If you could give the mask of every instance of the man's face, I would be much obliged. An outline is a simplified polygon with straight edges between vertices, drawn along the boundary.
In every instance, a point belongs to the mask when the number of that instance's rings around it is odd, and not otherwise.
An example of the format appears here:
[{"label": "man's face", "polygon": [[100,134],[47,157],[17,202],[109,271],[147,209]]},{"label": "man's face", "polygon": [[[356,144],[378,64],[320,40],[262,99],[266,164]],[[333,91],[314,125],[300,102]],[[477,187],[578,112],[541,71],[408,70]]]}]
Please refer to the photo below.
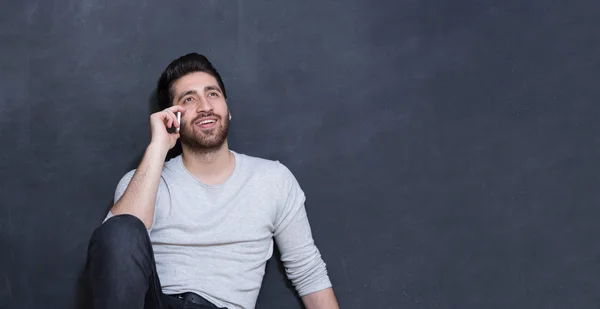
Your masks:
[{"label": "man's face", "polygon": [[203,151],[217,149],[222,146],[226,139],[228,134],[229,122],[229,112],[225,99],[216,79],[212,75],[202,72],[195,72],[184,76],[177,80],[172,87],[173,95],[173,104],[182,106],[186,110],[181,116],[181,120],[180,137],[182,145],[188,146],[194,150]]}]

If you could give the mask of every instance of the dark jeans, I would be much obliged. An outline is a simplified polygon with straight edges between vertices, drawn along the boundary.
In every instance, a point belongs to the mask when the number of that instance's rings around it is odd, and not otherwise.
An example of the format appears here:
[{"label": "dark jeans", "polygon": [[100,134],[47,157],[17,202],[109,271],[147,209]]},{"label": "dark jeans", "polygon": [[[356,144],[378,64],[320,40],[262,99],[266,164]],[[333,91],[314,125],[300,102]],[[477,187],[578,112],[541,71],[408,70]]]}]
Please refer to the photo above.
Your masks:
[{"label": "dark jeans", "polygon": [[91,291],[92,304],[94,309],[194,309],[218,308],[205,299],[201,298],[201,304],[193,303],[174,296],[164,294],[157,274],[153,251],[147,231],[141,220],[131,215],[120,215],[111,218],[95,230],[89,242],[86,270]]}]

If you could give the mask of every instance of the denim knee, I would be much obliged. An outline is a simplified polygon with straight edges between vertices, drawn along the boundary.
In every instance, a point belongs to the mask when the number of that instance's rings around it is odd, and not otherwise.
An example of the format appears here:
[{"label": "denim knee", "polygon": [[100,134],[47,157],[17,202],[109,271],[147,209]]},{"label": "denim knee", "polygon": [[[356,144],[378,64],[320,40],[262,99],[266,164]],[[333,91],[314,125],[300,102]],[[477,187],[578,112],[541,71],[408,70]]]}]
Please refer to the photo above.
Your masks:
[{"label": "denim knee", "polygon": [[135,216],[128,214],[113,216],[107,220],[95,230],[91,238],[90,242],[105,249],[114,249],[118,251],[126,250],[129,248],[136,247],[143,243],[149,241],[148,233],[142,221]]}]

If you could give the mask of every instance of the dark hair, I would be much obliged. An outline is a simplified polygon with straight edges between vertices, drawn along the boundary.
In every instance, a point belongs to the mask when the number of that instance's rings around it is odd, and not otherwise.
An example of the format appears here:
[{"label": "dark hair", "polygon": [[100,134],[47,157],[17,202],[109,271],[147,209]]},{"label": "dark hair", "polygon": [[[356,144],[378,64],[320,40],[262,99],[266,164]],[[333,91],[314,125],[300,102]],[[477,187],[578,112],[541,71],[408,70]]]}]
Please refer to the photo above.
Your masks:
[{"label": "dark hair", "polygon": [[220,75],[209,60],[203,55],[196,53],[189,53],[172,61],[162,73],[157,84],[157,92],[158,106],[160,110],[170,107],[172,105],[173,95],[171,91],[172,84],[180,78],[190,73],[197,72],[204,72],[213,76],[217,81],[223,93],[224,98],[228,98],[227,97],[224,85]]}]

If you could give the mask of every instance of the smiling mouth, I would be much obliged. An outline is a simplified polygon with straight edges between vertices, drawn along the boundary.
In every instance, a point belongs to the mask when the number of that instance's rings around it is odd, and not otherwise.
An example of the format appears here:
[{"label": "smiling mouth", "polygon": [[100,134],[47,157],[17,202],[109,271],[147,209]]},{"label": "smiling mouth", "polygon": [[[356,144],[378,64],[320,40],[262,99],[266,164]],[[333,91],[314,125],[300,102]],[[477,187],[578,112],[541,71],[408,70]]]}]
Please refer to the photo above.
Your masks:
[{"label": "smiling mouth", "polygon": [[216,120],[214,119],[207,119],[209,120],[204,120],[196,123],[196,125],[200,127],[201,128],[209,128],[213,127],[216,123]]}]

